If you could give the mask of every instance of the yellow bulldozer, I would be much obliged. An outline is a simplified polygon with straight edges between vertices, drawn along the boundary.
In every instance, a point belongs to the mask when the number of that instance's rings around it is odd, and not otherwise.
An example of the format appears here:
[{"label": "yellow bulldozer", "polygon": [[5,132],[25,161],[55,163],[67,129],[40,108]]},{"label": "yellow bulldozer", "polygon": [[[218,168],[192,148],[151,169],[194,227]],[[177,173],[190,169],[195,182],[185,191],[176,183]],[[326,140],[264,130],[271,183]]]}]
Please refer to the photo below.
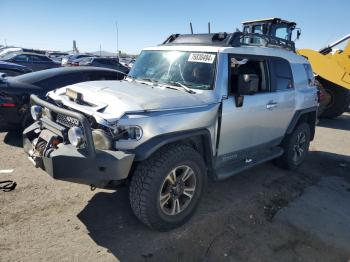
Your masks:
[{"label": "yellow bulldozer", "polygon": [[[311,64],[315,77],[315,84],[319,87],[320,97],[319,117],[334,118],[349,110],[350,98],[350,35],[348,35],[319,50],[306,49],[292,50],[307,58]],[[265,19],[243,22],[243,33],[263,34],[284,40],[290,47],[290,43],[294,48],[294,41],[292,41],[293,31],[297,31],[295,39],[298,39],[301,33],[300,29],[296,29],[296,23],[276,18]],[[334,49],[345,43],[348,39],[349,40],[343,49]]]}]

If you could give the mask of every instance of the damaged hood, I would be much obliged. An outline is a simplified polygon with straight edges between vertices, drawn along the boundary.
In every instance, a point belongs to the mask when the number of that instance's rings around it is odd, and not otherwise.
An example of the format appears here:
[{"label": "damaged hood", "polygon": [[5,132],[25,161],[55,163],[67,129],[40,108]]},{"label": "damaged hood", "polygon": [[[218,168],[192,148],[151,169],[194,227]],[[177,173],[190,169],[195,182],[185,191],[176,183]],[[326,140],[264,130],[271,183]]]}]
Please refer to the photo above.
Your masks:
[{"label": "damaged hood", "polygon": [[[52,100],[59,101],[69,107],[89,115],[109,121],[118,119],[127,112],[140,112],[152,110],[164,110],[203,106],[219,101],[212,90],[195,90],[196,94],[192,94],[180,89],[178,90],[170,89],[163,86],[154,85],[132,81],[124,80],[122,81],[95,81],[79,83],[65,87],[49,92],[48,95]],[[71,100],[66,94],[67,88],[81,94],[83,103],[77,103]]]}]

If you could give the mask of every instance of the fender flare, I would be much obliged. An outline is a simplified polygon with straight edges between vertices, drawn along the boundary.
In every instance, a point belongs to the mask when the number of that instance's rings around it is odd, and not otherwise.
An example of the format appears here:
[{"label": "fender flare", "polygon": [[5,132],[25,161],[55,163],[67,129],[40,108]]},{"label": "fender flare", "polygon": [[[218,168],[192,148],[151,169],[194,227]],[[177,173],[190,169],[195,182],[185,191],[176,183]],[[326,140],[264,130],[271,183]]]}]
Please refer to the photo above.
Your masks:
[{"label": "fender flare", "polygon": [[161,147],[168,144],[188,139],[197,138],[198,140],[198,137],[203,139],[201,142],[201,146],[203,146],[204,160],[207,164],[212,165],[213,158],[211,142],[211,135],[208,129],[193,129],[195,130],[190,130],[175,132],[168,133],[159,135],[154,137],[142,144],[135,148],[132,152],[135,156],[135,161],[142,161],[148,158]]},{"label": "fender flare", "polygon": [[317,114],[317,107],[312,107],[310,108],[298,110],[295,112],[293,117],[287,129],[286,133],[287,135],[291,134],[302,116],[308,114],[312,112],[315,112],[315,119],[310,119],[314,124],[314,125],[310,127],[314,130],[311,130],[312,134],[312,138],[313,140],[315,126],[316,122]]}]

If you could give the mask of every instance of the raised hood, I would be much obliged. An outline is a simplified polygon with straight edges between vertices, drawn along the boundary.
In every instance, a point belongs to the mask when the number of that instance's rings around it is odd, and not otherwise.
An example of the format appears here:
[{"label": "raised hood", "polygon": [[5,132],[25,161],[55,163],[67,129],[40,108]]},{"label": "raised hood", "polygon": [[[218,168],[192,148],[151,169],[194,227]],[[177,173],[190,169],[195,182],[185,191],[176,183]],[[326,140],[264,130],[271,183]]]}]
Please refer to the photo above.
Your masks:
[{"label": "raised hood", "polygon": [[[122,81],[96,81],[79,83],[55,90],[49,93],[50,98],[61,101],[65,105],[90,115],[102,118],[108,121],[118,119],[126,112],[137,112],[151,110],[164,110],[180,108],[203,106],[213,103],[217,101],[212,91],[208,91],[196,90],[196,94],[191,94],[184,91],[171,89],[160,86],[153,86],[148,84],[124,80]],[[85,105],[78,104],[70,100],[65,94],[67,88],[82,94]]]}]

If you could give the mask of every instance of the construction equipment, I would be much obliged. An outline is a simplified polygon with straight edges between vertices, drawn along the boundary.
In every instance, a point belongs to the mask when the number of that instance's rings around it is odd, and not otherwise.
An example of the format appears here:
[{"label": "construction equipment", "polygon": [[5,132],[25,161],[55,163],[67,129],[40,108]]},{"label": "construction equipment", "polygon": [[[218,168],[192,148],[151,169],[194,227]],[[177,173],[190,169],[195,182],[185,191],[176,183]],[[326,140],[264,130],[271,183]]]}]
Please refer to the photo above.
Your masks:
[{"label": "construction equipment", "polygon": [[302,49],[298,50],[298,54],[305,56],[310,62],[316,77],[317,83],[323,95],[320,105],[320,113],[322,117],[333,118],[341,115],[341,114],[349,109],[350,99],[350,40],[342,51],[333,49],[349,39],[350,39],[350,34],[317,51],[310,49]]},{"label": "construction equipment", "polygon": [[[297,53],[304,56],[310,61],[315,77],[315,84],[317,85],[320,92],[320,98],[319,117],[334,118],[341,115],[344,112],[348,110],[350,102],[350,40],[342,51],[333,49],[349,39],[350,39],[350,35],[348,35],[335,42],[317,51],[310,49],[302,49],[296,50]],[[243,33],[248,33],[268,35],[286,40],[287,41],[292,41],[293,30],[296,30],[296,23],[283,20],[279,18],[269,18],[266,19],[243,22]],[[295,39],[298,39],[301,33],[300,29],[297,29],[297,33]],[[258,39],[254,41],[259,41]]]}]

